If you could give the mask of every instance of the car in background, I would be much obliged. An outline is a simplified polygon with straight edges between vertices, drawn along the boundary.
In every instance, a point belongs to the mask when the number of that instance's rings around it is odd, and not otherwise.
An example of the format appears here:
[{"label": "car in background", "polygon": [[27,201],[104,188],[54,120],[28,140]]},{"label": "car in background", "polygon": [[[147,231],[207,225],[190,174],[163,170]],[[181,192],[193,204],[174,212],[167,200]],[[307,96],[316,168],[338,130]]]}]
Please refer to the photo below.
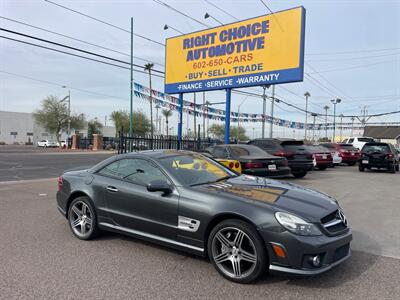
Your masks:
[{"label": "car in background", "polygon": [[359,171],[363,173],[365,169],[385,169],[392,173],[396,173],[396,171],[399,171],[399,153],[392,144],[388,143],[375,143],[366,143],[361,151],[361,155],[359,159]]},{"label": "car in background", "polygon": [[331,153],[329,149],[326,148],[319,145],[306,145],[307,149],[312,153],[314,164],[314,166],[320,170],[324,170],[333,164],[333,158]]},{"label": "car in background", "polygon": [[[248,283],[254,281],[268,270],[298,275],[316,275],[326,271],[348,259],[351,255],[350,243],[352,239],[352,233],[338,201],[325,194],[301,186],[258,177],[238,174],[198,153],[174,150],[155,150],[113,156],[91,168],[66,172],[58,179],[57,208],[65,218],[73,236],[81,240],[93,239],[104,230],[124,234],[208,258],[219,273],[229,280],[239,283]],[[197,161],[201,164],[212,164],[214,168],[196,169],[181,167],[192,164]],[[99,239],[96,244],[103,243]]]},{"label": "car in background", "polygon": [[331,163],[330,167],[334,167],[340,165],[342,162],[343,161],[341,155],[340,157],[340,153],[334,148],[327,146],[324,144],[319,144],[319,146],[324,148],[331,153],[332,157],[332,165]]},{"label": "car in background", "polygon": [[346,139],[341,143],[350,144],[352,145],[359,150],[361,150],[366,143],[370,143],[375,141],[374,138],[370,137],[351,137]]},{"label": "car in background", "polygon": [[40,147],[45,147],[43,148],[52,147],[59,147],[59,143],[56,142],[52,140],[44,139],[42,140],[37,142],[37,146]]},{"label": "car in background", "polygon": [[275,156],[268,153],[258,147],[252,145],[238,144],[226,144],[224,145],[219,145],[210,147],[206,149],[215,159],[233,159],[239,161],[241,165],[242,173],[245,174],[257,176],[274,177],[287,177],[290,173],[290,169],[288,166],[288,162],[286,158]]},{"label": "car in background", "polygon": [[303,141],[291,140],[283,140],[271,138],[271,139],[263,138],[265,139],[255,139],[248,142],[248,144],[257,146],[270,154],[277,156],[284,157],[288,160],[288,164],[291,170],[292,175],[297,178],[301,178],[305,176],[307,172],[313,169],[313,159],[312,155],[305,147]]},{"label": "car in background", "polygon": [[360,151],[351,144],[341,143],[323,143],[319,145],[326,147],[331,150],[331,154],[333,150],[334,150],[336,154],[340,156],[342,160],[343,163],[345,163],[350,166],[354,166],[357,162],[360,155]]},{"label": "car in background", "polygon": [[[239,161],[231,159],[225,159],[215,158],[210,154],[212,153],[201,151],[196,151],[196,152],[206,156],[223,165],[234,171],[239,174],[243,173],[242,172],[241,165]],[[194,168],[198,168],[199,166],[199,165],[194,164]],[[206,166],[200,165],[200,167],[204,168],[204,167],[208,166],[207,164]]]}]

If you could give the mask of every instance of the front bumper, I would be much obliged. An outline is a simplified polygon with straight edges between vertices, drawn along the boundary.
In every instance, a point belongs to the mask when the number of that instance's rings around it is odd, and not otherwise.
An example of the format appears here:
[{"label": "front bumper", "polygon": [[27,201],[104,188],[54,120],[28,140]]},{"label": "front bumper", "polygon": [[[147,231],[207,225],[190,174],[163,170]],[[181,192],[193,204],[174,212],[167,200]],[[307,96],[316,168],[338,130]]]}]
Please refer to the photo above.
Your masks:
[{"label": "front bumper", "polygon": [[[352,239],[352,233],[349,228],[348,231],[338,236],[302,236],[293,234],[287,231],[273,233],[269,232],[260,232],[266,242],[266,246],[268,250],[270,261],[269,269],[273,272],[281,272],[300,275],[313,275],[322,273],[343,262],[351,256],[350,243]],[[278,257],[272,247],[273,244],[278,245],[285,251],[285,257]],[[308,258],[316,255],[320,256],[321,262],[317,267],[310,264]]]}]

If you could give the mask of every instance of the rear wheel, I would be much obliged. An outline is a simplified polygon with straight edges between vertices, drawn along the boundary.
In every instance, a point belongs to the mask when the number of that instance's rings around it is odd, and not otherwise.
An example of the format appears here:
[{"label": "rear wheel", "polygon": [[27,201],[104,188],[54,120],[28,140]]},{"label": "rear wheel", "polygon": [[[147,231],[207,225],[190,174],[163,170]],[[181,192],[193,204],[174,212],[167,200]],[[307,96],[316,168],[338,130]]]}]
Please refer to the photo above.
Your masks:
[{"label": "rear wheel", "polygon": [[359,170],[360,172],[364,172],[365,169],[364,168],[360,163],[359,168]]},{"label": "rear wheel", "polygon": [[70,227],[74,235],[78,238],[84,240],[89,240],[95,237],[98,231],[97,222],[97,218],[95,210],[88,197],[82,196],[74,199],[70,205],[68,213],[68,219]]},{"label": "rear wheel", "polygon": [[400,169],[399,163],[396,167],[396,168],[397,173]]},{"label": "rear wheel", "polygon": [[388,171],[390,172],[388,173],[396,173],[396,165],[394,164],[390,167],[389,167]]},{"label": "rear wheel", "polygon": [[294,171],[296,172],[292,172],[292,175],[296,178],[303,178],[305,175],[306,177],[307,171]]},{"label": "rear wheel", "polygon": [[319,171],[320,170],[324,170],[327,169],[327,165],[322,165],[318,166]]},{"label": "rear wheel", "polygon": [[350,166],[353,166],[357,163],[355,162],[348,162],[346,163]]},{"label": "rear wheel", "polygon": [[243,221],[234,219],[221,221],[211,232],[208,241],[208,252],[211,262],[219,273],[224,277],[231,281],[239,283],[248,283],[256,279],[266,270],[268,260],[264,244],[259,236],[257,231],[249,224]]}]

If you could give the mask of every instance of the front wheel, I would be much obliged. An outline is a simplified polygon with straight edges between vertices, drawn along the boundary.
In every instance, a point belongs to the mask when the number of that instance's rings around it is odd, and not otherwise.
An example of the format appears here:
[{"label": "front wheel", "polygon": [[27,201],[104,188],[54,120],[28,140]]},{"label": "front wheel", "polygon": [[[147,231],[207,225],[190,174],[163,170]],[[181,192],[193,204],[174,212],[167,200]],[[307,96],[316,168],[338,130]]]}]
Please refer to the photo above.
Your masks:
[{"label": "front wheel", "polygon": [[89,240],[96,236],[98,231],[97,222],[97,218],[95,210],[88,197],[82,196],[74,199],[70,205],[68,213],[68,219],[70,227],[74,235],[78,238],[84,240]]},{"label": "front wheel", "polygon": [[248,283],[255,280],[266,270],[267,266],[268,258],[266,253],[264,244],[259,236],[257,231],[249,224],[243,221],[234,219],[230,219],[219,223],[211,232],[208,241],[208,254],[212,263],[218,272],[224,277],[231,281],[239,283]]}]

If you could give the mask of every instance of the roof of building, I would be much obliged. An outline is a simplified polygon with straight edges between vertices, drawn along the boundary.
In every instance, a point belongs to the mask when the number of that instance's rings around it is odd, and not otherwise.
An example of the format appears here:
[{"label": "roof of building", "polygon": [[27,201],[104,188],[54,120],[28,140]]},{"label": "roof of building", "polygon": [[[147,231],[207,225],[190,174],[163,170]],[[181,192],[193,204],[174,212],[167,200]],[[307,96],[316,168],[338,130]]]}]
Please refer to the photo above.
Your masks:
[{"label": "roof of building", "polygon": [[364,136],[367,136],[372,137],[376,139],[395,139],[399,137],[400,135],[400,126],[366,126],[364,130]]}]

